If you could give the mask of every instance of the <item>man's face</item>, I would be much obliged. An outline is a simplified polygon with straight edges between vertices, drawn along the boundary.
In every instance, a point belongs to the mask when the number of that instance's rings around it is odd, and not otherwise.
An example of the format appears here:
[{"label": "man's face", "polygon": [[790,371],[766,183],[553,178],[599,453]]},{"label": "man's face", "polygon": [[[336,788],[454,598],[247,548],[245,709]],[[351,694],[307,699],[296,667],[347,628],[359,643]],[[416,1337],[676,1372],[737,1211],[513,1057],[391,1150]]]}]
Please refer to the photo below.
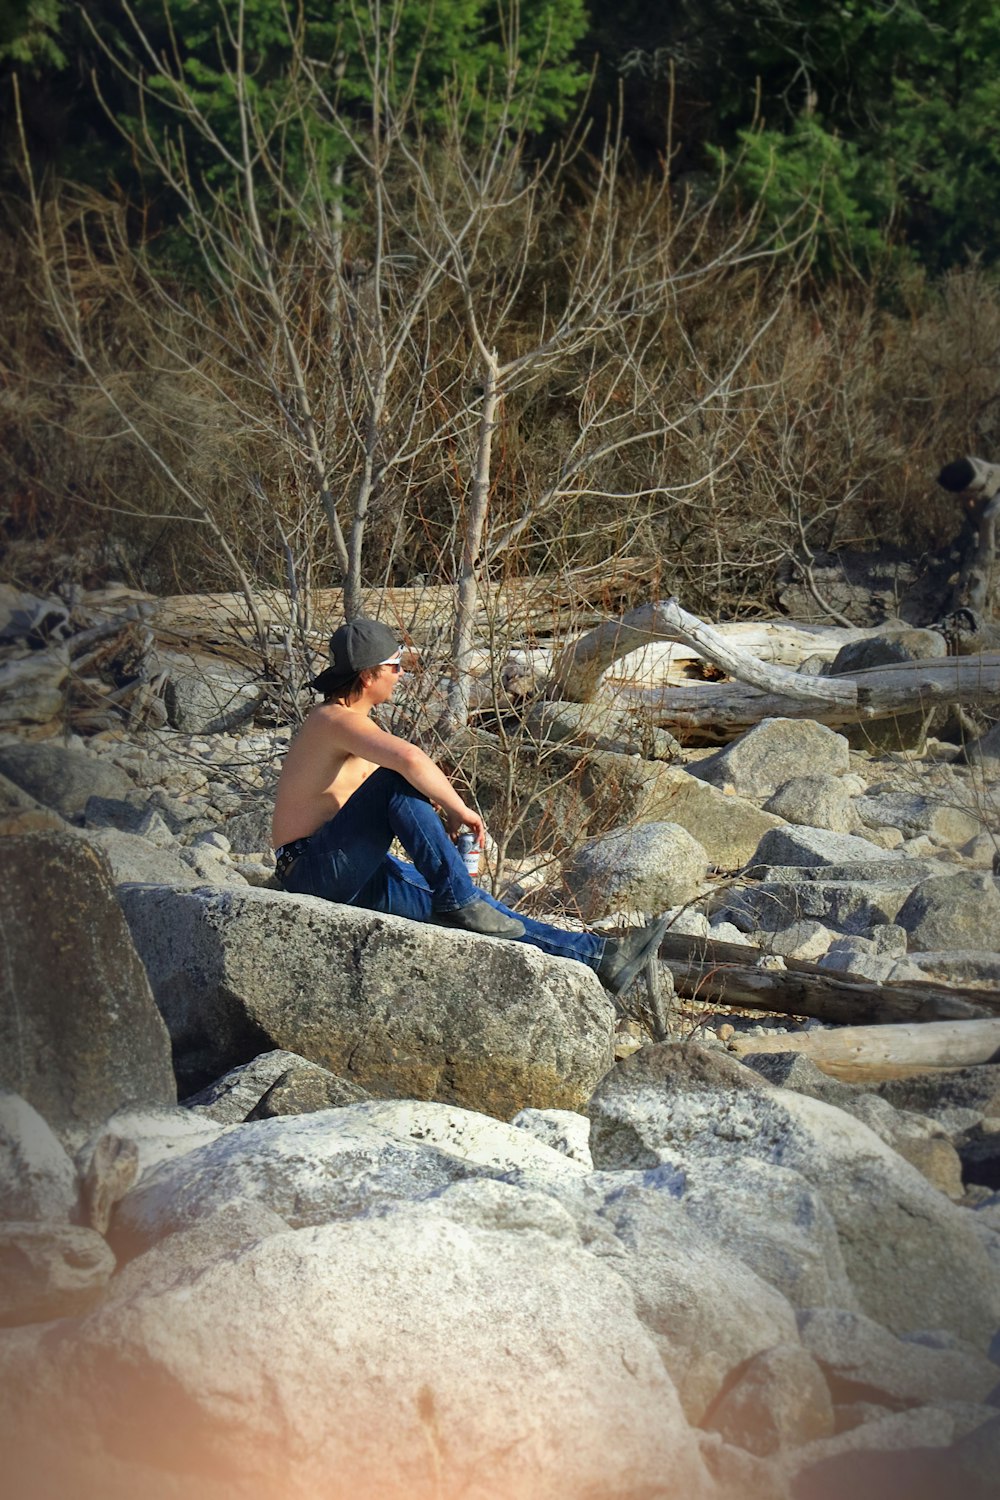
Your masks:
[{"label": "man's face", "polygon": [[381,703],[386,702],[392,695],[399,680],[400,668],[400,662],[394,662],[381,665],[373,684],[376,694],[376,702]]}]

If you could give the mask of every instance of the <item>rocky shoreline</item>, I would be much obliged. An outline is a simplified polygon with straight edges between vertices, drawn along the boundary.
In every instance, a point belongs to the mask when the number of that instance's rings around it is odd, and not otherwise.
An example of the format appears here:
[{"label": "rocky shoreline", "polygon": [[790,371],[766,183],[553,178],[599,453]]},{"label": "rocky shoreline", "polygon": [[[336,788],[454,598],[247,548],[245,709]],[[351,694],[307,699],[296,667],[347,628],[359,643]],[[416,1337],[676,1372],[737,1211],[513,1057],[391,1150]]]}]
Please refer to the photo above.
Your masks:
[{"label": "rocky shoreline", "polygon": [[[0,1114],[0,1391],[6,1474],[19,1497],[380,1500],[672,1499],[991,1496],[1000,1462],[1000,1074],[995,1062],[846,1085],[794,1053],[728,1054],[732,1033],[807,1030],[816,1023],[673,997],[669,967],[661,966],[668,1039],[652,1041],[639,1004],[618,1015],[590,970],[525,948],[287,895],[273,887],[268,795],[288,733],[268,727],[145,726],[49,736],[9,720],[0,744],[0,922],[4,954]],[[751,963],[807,962],[878,985],[961,980],[993,1005],[1000,983],[990,739],[967,766],[941,741],[919,754],[862,754],[819,724],[769,720],[722,751],[644,759],[611,733],[561,743],[582,767],[574,813],[588,838],[545,885],[517,866],[520,896],[561,919],[608,923],[669,905],[679,933],[743,945]],[[486,774],[497,747],[482,733],[474,745]],[[605,826],[610,797],[623,826]]]}]

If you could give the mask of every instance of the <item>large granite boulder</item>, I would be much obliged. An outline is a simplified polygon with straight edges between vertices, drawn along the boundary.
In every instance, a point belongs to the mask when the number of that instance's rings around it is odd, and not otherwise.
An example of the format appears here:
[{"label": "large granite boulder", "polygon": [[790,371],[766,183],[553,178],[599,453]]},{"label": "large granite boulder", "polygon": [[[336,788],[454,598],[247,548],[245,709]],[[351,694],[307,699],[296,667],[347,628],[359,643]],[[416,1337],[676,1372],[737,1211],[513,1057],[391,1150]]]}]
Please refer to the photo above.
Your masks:
[{"label": "large granite boulder", "polygon": [[[696,776],[697,766],[687,768],[609,752],[592,752],[581,766],[581,785],[591,802],[605,809],[613,809],[612,825],[631,825],[650,822],[669,822],[682,826],[704,849],[712,864],[723,870],[735,870],[747,862],[767,829],[782,825],[782,818],[761,808],[748,798],[732,795]],[[607,817],[601,826],[610,826]]]},{"label": "large granite boulder", "polygon": [[0,870],[0,931],[4,958],[0,974],[0,1085],[25,1097],[61,1137],[84,1135],[122,1106],[170,1104],[177,1101],[168,1036],[117,901],[107,862],[98,851],[73,834],[39,833],[6,838]]},{"label": "large granite boulder", "polygon": [[571,1212],[590,1252],[607,1260],[632,1288],[638,1313],[654,1339],[691,1423],[700,1423],[733,1376],[749,1358],[779,1343],[797,1340],[795,1314],[789,1302],[739,1258],[739,1250],[696,1223],[662,1181],[648,1180],[643,1173],[595,1173],[551,1179],[548,1189]]},{"label": "large granite boulder", "polygon": [[797,776],[841,775],[850,769],[849,748],[843,736],[824,726],[807,719],[766,718],[722,749],[690,766],[691,773],[717,787],[731,786],[737,795],[761,799],[769,798],[785,783]]},{"label": "large granite boulder", "polygon": [[592,1155],[596,1168],[636,1170],[668,1165],[682,1173],[686,1164],[723,1159],[735,1177],[741,1159],[795,1170],[819,1193],[837,1228],[842,1257],[861,1311],[899,1334],[915,1329],[944,1328],[982,1349],[987,1347],[1000,1320],[1000,1279],[966,1212],[954,1206],[866,1126],[828,1104],[768,1085],[733,1060],[690,1044],[647,1047],[619,1064],[601,1083],[590,1103]]},{"label": "large granite boulder", "polygon": [[135,790],[135,783],[125,772],[92,752],[51,741],[34,742],[16,741],[0,743],[0,772],[43,806],[52,809],[70,821],[81,818],[91,795],[122,800]]},{"label": "large granite boulder", "polygon": [[376,1095],[444,1100],[508,1119],[522,1107],[577,1108],[612,1064],[614,1010],[591,969],[569,960],[551,958],[529,945],[484,938],[319,900],[260,889],[195,891],[126,884],[119,896],[173,1042],[178,1075],[184,1093],[203,1087],[233,1067],[273,1048],[286,1048]]},{"label": "large granite boulder", "polygon": [[66,1150],[45,1121],[31,1105],[14,1093],[0,1092],[0,1220],[69,1222],[78,1208],[78,1188],[76,1170]]},{"label": "large granite boulder", "polygon": [[142,1280],[74,1327],[0,1357],[0,1404],[6,1412],[5,1475],[15,1494],[68,1493],[54,1481],[72,1452],[76,1495],[119,1497],[122,1465],[137,1465],[132,1492],[151,1500],[174,1500],[180,1493],[229,1500],[279,1494],[289,1500],[463,1500],[473,1494],[551,1500],[574,1496],[702,1495],[712,1492],[677,1396],[620,1276],[577,1244],[571,1219],[557,1205],[498,1184],[461,1184],[427,1203],[402,1206],[394,1212],[281,1233],[266,1223],[259,1237],[143,1286]]},{"label": "large granite boulder", "polygon": [[[855,676],[858,672],[909,661],[941,659],[947,655],[947,646],[943,634],[933,630],[902,628],[884,631],[878,635],[845,644],[829,666],[829,675]],[[939,709],[932,715],[923,710],[898,714],[878,720],[867,720],[847,728],[844,732],[852,748],[874,751],[896,751],[921,745],[931,723],[941,723],[947,711]]]},{"label": "large granite boulder", "polygon": [[492,1118],[441,1104],[409,1101],[372,1101],[305,1115],[259,1120],[228,1129],[200,1144],[154,1161],[117,1206],[111,1239],[128,1257],[223,1210],[262,1204],[295,1228],[390,1211],[401,1203],[429,1198],[454,1182],[473,1177],[515,1175],[533,1188],[580,1177],[587,1169],[518,1128]]},{"label": "large granite boulder", "polygon": [[987,952],[996,951],[1000,929],[1000,882],[992,875],[971,871],[958,872],[930,878],[918,884],[897,914],[896,922],[908,932],[910,950],[977,949]]},{"label": "large granite boulder", "polygon": [[941,1400],[984,1403],[1000,1382],[1000,1370],[989,1358],[975,1350],[950,1346],[951,1341],[926,1336],[901,1340],[867,1317],[842,1309],[807,1309],[798,1315],[800,1339],[824,1370],[839,1402],[867,1400],[902,1406]]},{"label": "large granite boulder", "polygon": [[591,921],[620,912],[659,912],[686,903],[702,891],[709,863],[706,851],[682,826],[672,823],[646,823],[634,828],[622,828],[587,842],[563,865],[563,880],[582,918]]}]

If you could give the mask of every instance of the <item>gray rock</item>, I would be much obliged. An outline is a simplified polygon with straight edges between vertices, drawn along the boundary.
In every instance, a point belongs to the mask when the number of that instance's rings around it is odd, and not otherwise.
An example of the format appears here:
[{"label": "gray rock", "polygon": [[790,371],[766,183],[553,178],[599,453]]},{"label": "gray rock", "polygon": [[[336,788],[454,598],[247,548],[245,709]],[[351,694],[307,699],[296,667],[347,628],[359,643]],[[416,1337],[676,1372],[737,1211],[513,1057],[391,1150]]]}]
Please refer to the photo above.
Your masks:
[{"label": "gray rock", "polygon": [[593,1166],[589,1146],[590,1121],[585,1115],[565,1110],[542,1110],[529,1108],[519,1111],[511,1121],[512,1126],[525,1130],[536,1139],[589,1169]]},{"label": "gray rock", "polygon": [[859,1085],[846,1084],[825,1074],[808,1058],[799,1053],[748,1054],[743,1060],[752,1070],[773,1084],[819,1099],[852,1115],[863,1122],[938,1189],[952,1197],[960,1197],[962,1193],[962,1171],[960,1158],[943,1127],[914,1112],[896,1109],[885,1099]]},{"label": "gray rock", "polygon": [[302,1061],[297,1054],[285,1049],[275,1049],[261,1054],[249,1062],[235,1067],[203,1089],[183,1100],[183,1107],[224,1125],[242,1123],[276,1081],[287,1073],[295,1063]]},{"label": "gray rock", "polygon": [[236,1203],[209,1214],[187,1229],[179,1230],[119,1267],[108,1290],[106,1306],[126,1306],[135,1298],[181,1287],[193,1280],[220,1258],[237,1252],[273,1234],[288,1232],[290,1227],[286,1220],[261,1202],[251,1200],[244,1203]]},{"label": "gray rock", "polygon": [[593,920],[619,912],[661,912],[670,907],[683,904],[700,893],[710,864],[705,849],[682,827],[676,823],[657,822],[618,830],[587,842],[563,865],[563,880],[583,920]]},{"label": "gray rock", "polygon": [[186,655],[157,648],[149,660],[150,673],[168,673],[163,695],[171,728],[190,734],[228,732],[251,719],[262,699],[263,685],[253,680],[252,674],[224,662],[204,656]]},{"label": "gray rock", "polygon": [[995,953],[1000,925],[1000,883],[991,875],[969,871],[946,875],[920,882],[897,914],[897,922],[909,932],[909,950],[975,949]]},{"label": "gray rock", "polygon": [[832,1435],[834,1428],[833,1406],[827,1382],[816,1360],[796,1342],[774,1347],[753,1357],[715,1404],[703,1424],[721,1434],[726,1441],[764,1458],[782,1448],[794,1447]]},{"label": "gray rock", "polygon": [[271,824],[274,808],[274,801],[272,797],[244,801],[239,812],[226,819],[223,828],[233,852],[239,854],[264,852],[271,849]]},{"label": "gray rock", "polygon": [[665,1163],[681,1168],[688,1162],[724,1159],[731,1169],[745,1158],[796,1170],[818,1191],[834,1220],[848,1274],[862,1312],[899,1333],[918,1327],[945,1327],[978,1346],[986,1346],[1000,1317],[1000,1280],[964,1211],[952,1205],[868,1128],[836,1108],[787,1090],[774,1090],[727,1056],[689,1044],[649,1046],[619,1063],[597,1089],[590,1103],[592,1155],[597,1169],[645,1169]]},{"label": "gray rock", "polygon": [[880,984],[886,982],[896,966],[897,960],[874,952],[863,937],[849,937],[836,940],[825,955],[817,961],[817,967],[825,971],[857,976]]},{"label": "gray rock", "polygon": [[992,725],[979,739],[964,747],[955,758],[957,763],[981,767],[990,771],[1000,770],[1000,722]]},{"label": "gray rock", "polygon": [[78,1447],[73,1415],[112,1453],[142,1453],[187,1494],[261,1494],[368,1496],[469,1494],[470,1476],[488,1475],[491,1493],[557,1500],[568,1495],[699,1494],[707,1482],[696,1445],[654,1345],[634,1313],[627,1285],[596,1257],[547,1231],[552,1211],[545,1205],[538,1223],[525,1214],[518,1233],[449,1216],[441,1199],[435,1206],[266,1236],[201,1268],[199,1275],[103,1307],[85,1321],[65,1359],[65,1392],[60,1406],[48,1391],[23,1400],[14,1458],[45,1429]]},{"label": "gray rock", "polygon": [[830,675],[853,675],[859,672],[881,666],[922,659],[939,659],[947,656],[947,646],[943,636],[936,631],[908,628],[883,631],[885,632],[843,644],[830,665]]},{"label": "gray rock", "polygon": [[962,1442],[955,1442],[956,1433],[968,1408],[936,1403],[886,1415],[793,1452],[785,1461],[786,1472],[791,1469],[792,1494],[799,1500],[842,1500],[846,1496],[876,1500],[942,1500],[955,1495],[965,1500],[995,1500],[994,1475],[983,1485],[976,1477],[973,1465],[965,1459]]},{"label": "gray rock", "polygon": [[848,743],[843,736],[811,720],[771,718],[765,719],[723,749],[693,764],[690,768],[692,774],[718,787],[731,786],[739,796],[763,799],[770,797],[785,783],[798,776],[839,775],[850,770]]},{"label": "gray rock", "polygon": [[87,842],[102,851],[108,862],[115,884],[132,883],[146,883],[158,885],[198,885],[207,883],[224,884],[224,878],[217,875],[215,881],[209,882],[195,870],[177,845],[172,842],[170,847],[158,847],[138,835],[111,828],[94,828],[87,831]]},{"label": "gray rock", "polygon": [[87,798],[82,817],[83,826],[89,830],[115,829],[132,834],[138,833],[145,813],[141,805],[131,794],[128,799],[94,795]]},{"label": "gray rock", "polygon": [[[593,751],[583,766],[584,786],[591,798],[602,795],[616,825],[669,821],[683,827],[704,849],[713,865],[725,870],[736,870],[748,861],[766,829],[779,826],[782,820],[745,798],[727,794],[680,767]],[[567,767],[563,774],[572,774],[572,767]]]},{"label": "gray rock", "polygon": [[612,699],[599,700],[589,703],[574,703],[555,700],[544,700],[531,705],[523,723],[529,735],[550,743],[571,743],[626,755],[638,755],[647,760],[675,761],[682,759],[682,750],[677,740],[669,733],[653,724],[649,712],[639,707],[625,707]]},{"label": "gray rock", "polygon": [[859,821],[850,792],[840,777],[829,775],[822,776],[806,775],[790,778],[765,803],[765,809],[782,817],[786,822],[848,834],[856,832],[859,828]]},{"label": "gray rock", "polygon": [[286,1048],[379,1096],[437,1097],[508,1118],[525,1106],[572,1108],[582,1103],[613,1060],[613,1009],[593,971],[572,961],[552,958],[527,945],[488,939],[306,897],[256,890],[184,891],[125,885],[119,896],[174,1042],[177,1069],[185,1091],[203,1086],[230,1068],[275,1047]]},{"label": "gray rock", "polygon": [[4,961],[0,992],[0,1085],[27,1098],[61,1138],[83,1135],[121,1106],[171,1104],[176,1097],[168,1036],[118,904],[106,860],[96,849],[74,835],[38,834],[7,838],[0,870],[0,929],[4,934]]},{"label": "gray rock", "polygon": [[962,1165],[962,1175],[966,1183],[979,1184],[995,1190],[1000,1188],[1000,1123],[992,1120],[968,1129],[956,1146]]},{"label": "gray rock", "polygon": [[18,1094],[0,1092],[0,1220],[68,1222],[74,1217],[78,1203],[76,1170],[64,1148],[40,1114]]},{"label": "gray rock", "polygon": [[965,1500],[976,1500],[976,1490],[983,1497],[995,1495],[997,1475],[1000,1471],[1000,1414],[963,1435],[955,1444],[953,1452],[958,1478],[957,1493],[961,1493]]},{"label": "gray rock", "polygon": [[891,827],[898,829],[907,840],[923,834],[930,835],[936,842],[960,845],[977,836],[983,825],[979,817],[945,800],[937,800],[918,793],[898,791],[892,792],[870,793],[855,800],[854,806],[861,823],[869,828]]},{"label": "gray rock", "polygon": [[[990,1063],[951,1070],[929,1071],[901,1078],[885,1080],[875,1085],[875,1091],[898,1108],[922,1112],[938,1118],[947,1118],[950,1112],[961,1111],[977,1118],[1000,1119],[1000,1069]],[[972,1119],[965,1119],[964,1124],[974,1123]]]},{"label": "gray rock", "polygon": [[153,1164],[121,1202],[115,1215],[114,1242],[132,1254],[233,1204],[261,1202],[296,1228],[387,1211],[409,1200],[424,1200],[454,1181],[477,1176],[505,1176],[516,1171],[531,1183],[580,1176],[585,1168],[511,1126],[485,1116],[437,1103],[362,1103],[313,1114],[256,1121],[229,1128],[205,1144]]},{"label": "gray rock", "polygon": [[59,719],[64,707],[66,686],[70,667],[68,652],[65,647],[56,647],[47,651],[34,652],[27,656],[8,658],[0,663],[0,729],[21,725],[44,725]]},{"label": "gray rock", "polygon": [[792,923],[787,927],[771,935],[767,945],[769,951],[784,957],[814,962],[826,953],[835,935],[829,928],[813,920],[805,919]]},{"label": "gray rock", "polygon": [[781,866],[821,868],[825,867],[882,866],[888,863],[896,864],[892,852],[855,835],[831,832],[825,829],[802,826],[786,826],[773,829],[764,834],[750,863],[752,868]]},{"label": "gray rock", "polygon": [[609,1262],[633,1289],[637,1313],[652,1335],[691,1423],[700,1423],[734,1372],[755,1354],[775,1344],[797,1338],[794,1313],[787,1300],[738,1258],[738,1251],[694,1222],[665,1182],[639,1173],[599,1174],[554,1180],[552,1189],[575,1218],[588,1250]]},{"label": "gray rock", "polygon": [[811,920],[845,933],[867,935],[877,926],[896,922],[897,916],[922,876],[918,868],[905,880],[890,879],[768,880],[727,892],[722,912],[746,931],[772,932],[802,921]]},{"label": "gray rock", "polygon": [[139,1152],[137,1143],[110,1132],[104,1132],[85,1153],[85,1165],[81,1175],[82,1216],[87,1225],[103,1235],[107,1232],[114,1206],[134,1184],[139,1172]]},{"label": "gray rock", "polygon": [[86,1312],[100,1299],[115,1267],[115,1257],[104,1239],[90,1228],[60,1224],[29,1222],[1,1222],[0,1227],[0,1326],[4,1328],[72,1316]]},{"label": "gray rock", "polygon": [[54,819],[59,816],[44,808],[42,804],[7,776],[0,773],[0,814],[5,815],[13,813],[30,812],[35,813],[48,812]]},{"label": "gray rock", "polygon": [[802,1344],[822,1366],[837,1402],[867,1400],[900,1407],[941,1401],[982,1402],[998,1383],[998,1367],[976,1349],[940,1348],[911,1339],[901,1340],[866,1316],[840,1309],[823,1308],[800,1311],[797,1319]]},{"label": "gray rock", "polygon": [[82,817],[89,797],[96,795],[120,801],[134,789],[134,783],[128,775],[102,758],[87,751],[61,745],[51,740],[0,743],[0,771],[39,803],[71,821]]},{"label": "gray rock", "polygon": [[698,1436],[701,1455],[721,1497],[737,1497],[741,1500],[792,1500],[788,1479],[777,1459],[762,1459],[744,1449],[726,1442],[718,1432],[699,1430]]},{"label": "gray rock", "polygon": [[952,983],[970,986],[980,986],[986,990],[1000,991],[1000,954],[966,949],[952,949],[940,951],[915,952],[906,956],[907,967],[915,977],[946,984]]},{"label": "gray rock", "polygon": [[306,1114],[362,1102],[370,1097],[366,1091],[358,1085],[338,1077],[311,1062],[300,1060],[291,1065],[275,1081],[250,1112],[247,1119],[266,1119],[289,1115]]},{"label": "gray rock", "polygon": [[[901,662],[924,659],[938,659],[948,654],[943,635],[935,631],[907,628],[889,631],[866,639],[845,644],[829,666],[830,675],[853,675],[860,671]],[[934,713],[923,711],[864,721],[848,728],[845,732],[851,748],[870,751],[896,751],[922,745],[928,729],[944,722],[945,710]]]},{"label": "gray rock", "polygon": [[725,1161],[680,1157],[677,1168],[663,1167],[644,1175],[649,1179],[669,1178],[687,1216],[707,1234],[712,1242],[724,1246],[796,1307],[823,1305],[856,1307],[857,1299],[847,1273],[836,1224],[822,1196],[798,1170],[743,1157],[736,1172]]}]

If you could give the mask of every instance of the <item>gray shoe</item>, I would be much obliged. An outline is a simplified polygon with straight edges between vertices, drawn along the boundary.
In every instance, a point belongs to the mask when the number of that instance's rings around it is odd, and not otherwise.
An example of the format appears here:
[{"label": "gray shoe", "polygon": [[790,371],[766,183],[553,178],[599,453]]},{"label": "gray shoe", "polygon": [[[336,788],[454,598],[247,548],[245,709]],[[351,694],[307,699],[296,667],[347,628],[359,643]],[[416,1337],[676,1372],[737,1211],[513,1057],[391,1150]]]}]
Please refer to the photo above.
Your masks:
[{"label": "gray shoe", "polygon": [[624,992],[651,958],[655,957],[662,939],[670,924],[669,916],[662,916],[653,920],[644,927],[629,930],[619,939],[609,939],[596,972],[602,984],[612,995],[617,996]]},{"label": "gray shoe", "polygon": [[498,910],[484,900],[477,899],[467,905],[451,911],[434,912],[431,919],[435,924],[445,926],[480,935],[511,939],[522,937],[525,931],[523,923]]}]

